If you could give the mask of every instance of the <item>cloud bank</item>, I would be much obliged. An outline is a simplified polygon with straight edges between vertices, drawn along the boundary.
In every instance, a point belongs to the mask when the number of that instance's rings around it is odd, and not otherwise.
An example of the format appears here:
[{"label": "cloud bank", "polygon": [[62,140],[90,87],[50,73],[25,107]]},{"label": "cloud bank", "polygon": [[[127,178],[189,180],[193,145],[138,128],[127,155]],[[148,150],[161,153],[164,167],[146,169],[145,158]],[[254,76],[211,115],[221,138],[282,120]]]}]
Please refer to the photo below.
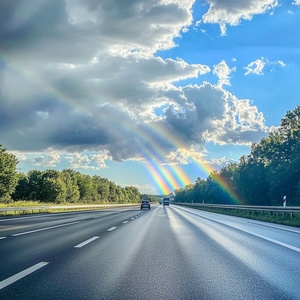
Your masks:
[{"label": "cloud bank", "polygon": [[254,15],[263,14],[273,9],[279,5],[277,0],[250,0],[246,1],[236,0],[207,0],[209,7],[208,11],[203,16],[200,22],[207,23],[214,23],[220,25],[221,35],[226,35],[227,30],[226,25],[234,26],[239,25],[242,20],[251,20]]},{"label": "cloud bank", "polygon": [[[230,69],[224,60],[212,67],[204,64],[191,64],[181,59],[162,58],[157,54],[159,50],[167,50],[176,46],[174,40],[182,35],[193,24],[192,11],[194,0],[166,0],[98,1],[94,0],[80,1],[43,0],[39,1],[22,1],[5,1],[0,7],[0,143],[10,150],[26,153],[37,153],[35,164],[53,166],[59,161],[59,153],[68,153],[67,159],[73,167],[96,168],[105,168],[105,160],[139,160],[150,158],[170,162],[187,162],[186,156],[198,156],[194,149],[203,149],[206,142],[211,141],[217,144],[230,144],[248,145],[261,139],[268,130],[264,123],[264,117],[248,99],[239,99],[222,87],[230,84],[230,75],[235,69]],[[277,1],[229,1],[209,0],[209,9],[202,19],[204,23],[219,23],[225,34],[225,24],[236,25],[243,19],[250,19],[255,14],[265,13],[277,5]],[[212,71],[220,79],[217,85],[207,82],[196,85],[180,85],[180,81],[200,77]],[[247,67],[247,73],[259,72],[257,61]],[[88,155],[84,152],[90,150],[93,154]]]}]

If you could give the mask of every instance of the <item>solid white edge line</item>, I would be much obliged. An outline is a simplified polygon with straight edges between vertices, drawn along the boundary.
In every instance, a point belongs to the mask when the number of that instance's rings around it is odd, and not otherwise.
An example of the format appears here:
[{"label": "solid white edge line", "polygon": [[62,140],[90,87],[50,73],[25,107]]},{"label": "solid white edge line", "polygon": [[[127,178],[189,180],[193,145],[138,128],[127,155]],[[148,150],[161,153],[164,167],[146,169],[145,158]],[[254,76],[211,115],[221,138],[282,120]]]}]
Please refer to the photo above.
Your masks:
[{"label": "solid white edge line", "polygon": [[14,237],[22,235],[29,234],[42,231],[48,230],[61,227],[75,224],[83,221],[75,221],[77,222],[73,222],[65,224],[58,225],[44,228],[34,230],[20,233],[15,234],[11,235]]},{"label": "solid white edge line", "polygon": [[267,224],[266,224],[259,222],[251,221],[247,221],[247,223],[254,224],[266,227],[268,227],[284,231],[291,232],[293,233],[300,234],[300,231],[299,230],[295,230],[283,227]]},{"label": "solid white edge line", "polygon": [[265,240],[269,241],[278,245],[282,246],[291,250],[293,250],[300,253],[300,248],[284,243],[265,236],[250,232],[246,230],[242,230],[242,231],[255,236]]},{"label": "solid white edge line", "polygon": [[114,230],[118,227],[112,227],[107,230],[109,232]]},{"label": "solid white edge line", "polygon": [[7,286],[30,274],[47,265],[49,263],[47,262],[41,262],[29,268],[14,275],[0,282],[0,289],[2,289]]},{"label": "solid white edge line", "polygon": [[99,236],[95,236],[91,238],[73,247],[76,248],[80,248],[99,238]]},{"label": "solid white edge line", "polygon": [[[228,225],[228,224],[218,221],[209,217],[197,214],[196,215],[200,217],[205,218],[214,222],[216,222],[230,227],[241,231],[257,237],[268,241],[281,246],[300,253],[300,248],[290,245],[268,237],[251,232],[243,229]],[[189,211],[183,209],[183,211]]]}]

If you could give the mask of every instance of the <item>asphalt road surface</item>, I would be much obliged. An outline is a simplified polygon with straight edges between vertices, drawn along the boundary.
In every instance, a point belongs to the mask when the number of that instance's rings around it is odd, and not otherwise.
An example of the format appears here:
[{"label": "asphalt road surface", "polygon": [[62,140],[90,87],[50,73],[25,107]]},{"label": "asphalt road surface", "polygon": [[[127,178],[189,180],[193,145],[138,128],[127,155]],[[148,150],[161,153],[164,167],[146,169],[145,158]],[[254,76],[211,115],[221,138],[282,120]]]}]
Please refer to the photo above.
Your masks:
[{"label": "asphalt road surface", "polygon": [[151,210],[141,210],[133,208],[24,216],[0,218],[0,299],[43,299],[213,299],[300,299],[300,229],[210,213],[178,206],[170,205],[169,207],[152,206]]}]

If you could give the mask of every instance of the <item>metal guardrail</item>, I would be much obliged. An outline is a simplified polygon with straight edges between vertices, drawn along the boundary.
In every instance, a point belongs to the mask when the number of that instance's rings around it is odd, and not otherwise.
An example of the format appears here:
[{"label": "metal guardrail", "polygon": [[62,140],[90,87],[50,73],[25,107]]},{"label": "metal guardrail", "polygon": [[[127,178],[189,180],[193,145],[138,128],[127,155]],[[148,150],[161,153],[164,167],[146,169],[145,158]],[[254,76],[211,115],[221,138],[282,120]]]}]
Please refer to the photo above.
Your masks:
[{"label": "metal guardrail", "polygon": [[197,203],[179,203],[173,202],[173,204],[178,205],[193,206],[197,207],[210,208],[216,208],[232,210],[249,211],[258,211],[263,213],[265,212],[269,212],[278,216],[280,214],[289,214],[292,219],[294,214],[300,214],[300,207],[296,206],[263,206],[241,205],[225,205],[219,204]]},{"label": "metal guardrail", "polygon": [[131,206],[138,206],[141,204],[137,203],[133,203],[135,204],[110,204],[80,205],[56,205],[46,206],[48,205],[41,206],[37,206],[15,207],[4,207],[0,208],[0,212],[4,212],[4,216],[5,215],[9,212],[13,212],[15,215],[17,211],[21,211],[24,215],[27,211],[28,212],[34,213],[35,211],[38,212],[46,212],[50,210],[70,210],[91,209],[96,209],[111,208]]}]

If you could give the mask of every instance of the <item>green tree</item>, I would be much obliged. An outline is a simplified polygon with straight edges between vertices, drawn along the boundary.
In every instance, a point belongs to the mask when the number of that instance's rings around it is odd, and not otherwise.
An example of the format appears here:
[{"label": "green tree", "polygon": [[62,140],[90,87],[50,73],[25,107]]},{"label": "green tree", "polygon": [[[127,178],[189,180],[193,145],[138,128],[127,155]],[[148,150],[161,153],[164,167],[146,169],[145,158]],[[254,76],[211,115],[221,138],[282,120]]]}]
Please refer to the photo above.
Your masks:
[{"label": "green tree", "polygon": [[77,176],[77,182],[80,194],[80,200],[84,202],[94,202],[98,199],[97,194],[97,192],[93,183],[91,176],[83,174],[78,173]]},{"label": "green tree", "polygon": [[248,156],[244,156],[240,158],[239,166],[235,176],[236,191],[237,190],[244,204],[253,205],[270,205],[270,200],[268,195],[269,189],[269,184],[267,180],[266,171],[266,167],[261,159],[255,159]]},{"label": "green tree", "polygon": [[269,165],[268,174],[268,179],[270,183],[270,190],[269,194],[273,201],[273,203],[278,205],[282,203],[282,197],[286,195],[289,200],[289,203],[295,205],[299,204],[297,188],[298,186],[300,175],[300,106],[297,106],[294,111],[288,111],[281,121],[277,134],[279,137],[277,142],[274,146],[277,154],[276,160],[272,160]]},{"label": "green tree", "polygon": [[192,198],[194,203],[197,203],[208,202],[207,195],[207,181],[202,179],[198,177],[195,184],[193,188]]},{"label": "green tree", "polygon": [[42,173],[42,175],[41,198],[42,201],[47,202],[52,202],[61,203],[65,201],[66,197],[66,187],[61,175],[59,171],[55,170],[47,170]]},{"label": "green tree", "polygon": [[109,196],[109,180],[105,178],[99,177],[101,176],[94,175],[92,178],[93,186],[95,190],[97,195],[97,199],[101,202],[107,202],[107,200]]},{"label": "green tree", "polygon": [[241,202],[242,200],[237,190],[236,178],[238,169],[238,164],[236,163],[231,163],[221,168],[219,175],[220,182],[218,183],[223,186],[222,187],[224,192],[223,203],[228,204],[236,203],[236,201],[237,201]]},{"label": "green tree", "polygon": [[299,207],[300,203],[300,179],[296,187],[296,194],[295,201],[295,205],[298,205]]},{"label": "green tree", "polygon": [[[141,196],[138,189],[136,187],[128,186],[130,187],[125,187],[125,189],[127,201],[128,202],[132,203],[136,203],[140,201],[140,198]],[[154,199],[150,199],[151,201]],[[147,197],[150,198],[152,197]]]},{"label": "green tree", "polygon": [[71,169],[64,169],[61,173],[62,179],[65,185],[66,189],[66,198],[65,200],[69,203],[75,203],[79,201],[80,197],[80,193],[79,188],[77,182],[77,172]]},{"label": "green tree", "polygon": [[193,201],[193,196],[194,184],[188,184],[190,185],[186,185],[184,189],[176,189],[175,192],[175,197],[174,201],[176,202],[187,203],[192,203]]},{"label": "green tree", "polygon": [[13,192],[14,192],[17,185],[18,179],[18,174],[16,170],[16,167],[18,162],[16,158],[13,154],[8,153],[7,150],[0,145],[0,200],[9,199]]},{"label": "green tree", "polygon": [[294,111],[288,111],[281,121],[280,127],[276,130],[271,132],[268,137],[264,138],[258,143],[252,145],[250,154],[246,156],[242,156],[238,164],[230,164],[222,168],[219,173],[217,170],[212,172],[205,181],[198,179],[193,189],[193,195],[191,196],[190,191],[187,187],[176,191],[175,201],[184,202],[190,202],[190,198],[196,202],[200,202],[201,198],[210,203],[229,203],[233,200],[230,196],[232,193],[245,204],[258,205],[282,205],[282,197],[287,196],[289,205],[300,205],[300,106],[297,106]]},{"label": "green tree", "polygon": [[183,203],[185,202],[185,198],[184,193],[185,195],[185,189],[183,188],[178,188],[180,189],[175,189],[174,194],[175,192],[175,197],[174,201],[177,202]]},{"label": "green tree", "polygon": [[30,192],[29,187],[29,181],[27,175],[26,175],[23,173],[19,173],[18,176],[18,182],[15,190],[12,196],[12,197],[15,201],[20,200],[31,200],[29,196]]},{"label": "green tree", "polygon": [[27,173],[28,180],[28,191],[29,191],[28,195],[28,199],[32,200],[33,201],[40,201],[42,197],[42,187],[43,183],[42,172],[37,170],[32,170]]}]

